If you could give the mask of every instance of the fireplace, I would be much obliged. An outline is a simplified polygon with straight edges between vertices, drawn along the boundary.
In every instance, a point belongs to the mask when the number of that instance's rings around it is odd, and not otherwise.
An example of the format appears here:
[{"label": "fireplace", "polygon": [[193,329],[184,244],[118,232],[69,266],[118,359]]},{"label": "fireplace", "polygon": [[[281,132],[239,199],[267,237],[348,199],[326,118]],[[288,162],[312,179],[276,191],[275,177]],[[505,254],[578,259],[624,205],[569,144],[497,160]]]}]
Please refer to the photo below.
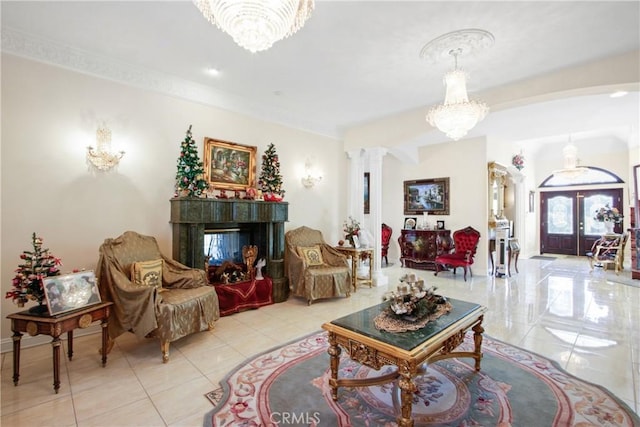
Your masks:
[{"label": "fireplace", "polygon": [[266,259],[266,274],[273,280],[273,298],[275,302],[285,301],[288,296],[288,284],[284,272],[284,222],[288,220],[288,202],[270,202],[228,199],[175,198],[170,200],[171,206],[171,221],[173,232],[173,258],[187,266],[204,269],[206,256],[210,246],[216,257],[225,257],[231,254],[238,262],[242,262],[241,245],[249,244],[258,246],[258,259],[262,258]]}]

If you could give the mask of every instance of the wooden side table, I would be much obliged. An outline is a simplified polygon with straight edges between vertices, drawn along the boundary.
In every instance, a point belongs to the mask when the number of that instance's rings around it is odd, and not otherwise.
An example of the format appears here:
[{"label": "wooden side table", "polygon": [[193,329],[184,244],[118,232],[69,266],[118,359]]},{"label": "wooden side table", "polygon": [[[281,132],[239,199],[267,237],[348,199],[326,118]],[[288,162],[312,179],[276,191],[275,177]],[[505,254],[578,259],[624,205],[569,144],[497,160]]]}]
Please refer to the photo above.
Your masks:
[{"label": "wooden side table", "polygon": [[101,349],[102,361],[102,367],[106,366],[107,358],[108,333],[107,328],[111,302],[104,302],[71,312],[53,316],[39,316],[25,311],[8,315],[7,318],[11,320],[11,329],[14,333],[13,338],[13,377],[14,385],[18,386],[20,363],[20,349],[22,333],[26,331],[31,337],[41,334],[53,336],[51,344],[53,349],[53,372],[54,380],[53,384],[55,393],[59,393],[60,383],[60,350],[61,344],[60,335],[67,331],[68,347],[68,357],[71,361],[73,354],[73,330],[88,328],[94,321],[101,321],[102,331],[102,345]]},{"label": "wooden side table", "polygon": [[[352,285],[354,292],[357,290],[357,283],[368,284],[371,289],[373,282],[372,277],[373,267],[373,252],[374,248],[357,248],[349,246],[336,246],[334,248],[351,260],[352,275]],[[368,278],[359,278],[357,273],[359,264],[362,258],[369,258],[369,271]]]}]

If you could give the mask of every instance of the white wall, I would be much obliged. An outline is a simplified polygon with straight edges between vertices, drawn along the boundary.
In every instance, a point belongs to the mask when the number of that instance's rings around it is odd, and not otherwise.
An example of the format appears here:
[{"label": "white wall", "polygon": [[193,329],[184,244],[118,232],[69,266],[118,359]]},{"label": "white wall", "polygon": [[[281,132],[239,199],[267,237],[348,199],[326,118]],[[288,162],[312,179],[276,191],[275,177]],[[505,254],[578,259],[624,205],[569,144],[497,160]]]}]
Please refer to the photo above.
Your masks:
[{"label": "white wall", "polygon": [[[450,177],[450,215],[428,215],[428,221],[433,227],[439,219],[445,221],[445,228],[453,231],[469,226],[479,230],[482,236],[472,273],[479,276],[487,274],[488,246],[486,233],[487,223],[487,178],[486,143],[483,137],[427,146],[419,149],[417,162],[413,164],[404,162],[389,154],[383,158],[383,194],[382,221],[394,228],[388,254],[389,262],[399,263],[399,246],[397,241],[404,224],[403,203],[404,181],[409,180]],[[431,272],[425,272],[423,277],[428,283]]]},{"label": "white wall", "polygon": [[[9,55],[2,56],[1,238],[2,251],[1,278],[3,295],[8,291],[22,251],[31,249],[31,234],[36,231],[52,254],[62,259],[64,272],[77,268],[94,269],[98,256],[98,248],[105,238],[117,236],[128,229],[157,237],[163,253],[171,254],[171,226],[169,222],[169,200],[172,196],[180,144],[189,125],[193,125],[193,136],[200,146],[201,159],[204,136],[258,147],[258,172],[261,157],[269,143],[274,143],[280,158],[286,201],[290,203],[288,229],[303,225],[321,229],[328,241],[338,241],[345,210],[345,184],[346,156],[341,142],[187,101],[135,88]],[[113,133],[113,148],[126,150],[126,154],[116,172],[94,174],[89,171],[85,160],[86,146],[95,144],[95,132],[98,122],[106,120]],[[300,176],[307,156],[324,172],[324,179],[313,189],[302,187]],[[3,315],[21,310],[4,297],[1,306]],[[9,321],[2,321],[1,335],[3,341],[10,340]]]}]

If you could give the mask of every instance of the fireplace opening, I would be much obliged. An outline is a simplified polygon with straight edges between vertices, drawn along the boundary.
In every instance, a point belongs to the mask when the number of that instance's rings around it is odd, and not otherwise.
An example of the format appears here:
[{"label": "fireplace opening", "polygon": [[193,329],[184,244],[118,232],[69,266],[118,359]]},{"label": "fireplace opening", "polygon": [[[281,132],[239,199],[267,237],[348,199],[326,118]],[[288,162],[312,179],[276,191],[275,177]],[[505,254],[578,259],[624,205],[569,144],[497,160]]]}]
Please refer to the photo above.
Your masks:
[{"label": "fireplace opening", "polygon": [[243,264],[242,247],[251,244],[251,234],[249,230],[244,230],[240,228],[224,228],[226,229],[205,230],[204,239],[204,253],[209,265],[221,265],[226,261],[238,264]]}]

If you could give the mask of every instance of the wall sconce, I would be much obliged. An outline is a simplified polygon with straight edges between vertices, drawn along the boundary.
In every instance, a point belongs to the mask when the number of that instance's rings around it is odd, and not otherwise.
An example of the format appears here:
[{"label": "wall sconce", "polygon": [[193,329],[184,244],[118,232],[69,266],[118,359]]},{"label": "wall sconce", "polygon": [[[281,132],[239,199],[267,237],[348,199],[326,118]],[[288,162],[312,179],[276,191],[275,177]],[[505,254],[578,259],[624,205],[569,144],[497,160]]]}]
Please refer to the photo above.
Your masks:
[{"label": "wall sconce", "polygon": [[87,147],[87,160],[92,166],[101,171],[108,171],[117,165],[125,153],[124,151],[114,152],[111,151],[111,131],[104,125],[99,126],[96,132],[96,150],[91,146]]},{"label": "wall sconce", "polygon": [[322,174],[318,169],[314,168],[310,160],[305,161],[305,168],[303,178],[302,176],[301,181],[305,188],[311,188],[322,180]]}]

